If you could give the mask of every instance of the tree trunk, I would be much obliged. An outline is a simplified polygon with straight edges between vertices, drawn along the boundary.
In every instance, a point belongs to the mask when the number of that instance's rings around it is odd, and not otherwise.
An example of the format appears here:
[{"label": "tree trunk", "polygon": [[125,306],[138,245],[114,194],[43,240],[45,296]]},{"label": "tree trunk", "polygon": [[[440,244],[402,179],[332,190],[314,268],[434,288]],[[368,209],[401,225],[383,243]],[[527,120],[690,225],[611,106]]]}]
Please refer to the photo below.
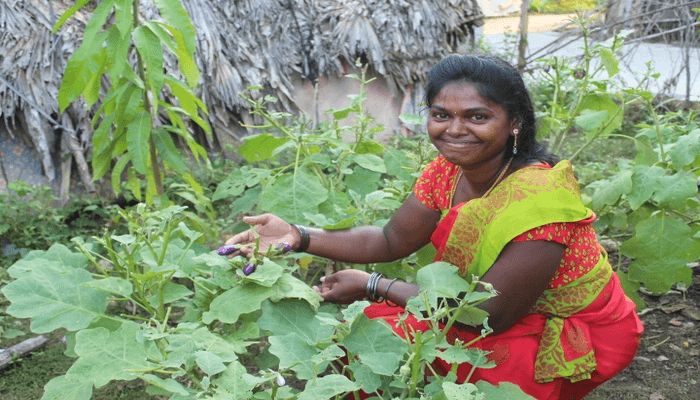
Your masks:
[{"label": "tree trunk", "polygon": [[520,31],[520,37],[518,49],[519,50],[518,59],[518,71],[522,74],[525,69],[526,63],[526,53],[528,45],[528,12],[529,8],[530,0],[522,0],[521,8]]}]

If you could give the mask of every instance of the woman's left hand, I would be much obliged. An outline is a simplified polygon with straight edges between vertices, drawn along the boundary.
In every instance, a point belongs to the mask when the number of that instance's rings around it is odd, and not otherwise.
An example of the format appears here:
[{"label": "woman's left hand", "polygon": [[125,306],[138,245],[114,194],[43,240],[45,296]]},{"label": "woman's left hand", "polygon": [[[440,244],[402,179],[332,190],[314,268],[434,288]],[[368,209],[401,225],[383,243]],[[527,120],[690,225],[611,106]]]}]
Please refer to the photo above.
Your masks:
[{"label": "woman's left hand", "polygon": [[312,287],[326,301],[342,304],[348,304],[358,300],[366,299],[366,288],[369,277],[369,274],[363,271],[349,269],[337,272],[331,275],[325,276],[320,279],[322,285]]}]

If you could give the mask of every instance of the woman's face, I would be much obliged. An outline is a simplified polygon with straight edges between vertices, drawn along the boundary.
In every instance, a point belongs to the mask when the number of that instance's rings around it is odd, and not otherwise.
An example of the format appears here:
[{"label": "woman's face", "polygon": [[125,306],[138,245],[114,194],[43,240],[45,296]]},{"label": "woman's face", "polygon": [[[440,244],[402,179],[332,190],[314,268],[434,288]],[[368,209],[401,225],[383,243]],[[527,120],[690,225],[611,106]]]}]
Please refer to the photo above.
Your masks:
[{"label": "woman's face", "polygon": [[481,96],[474,86],[468,83],[459,82],[446,85],[434,99],[427,122],[427,129],[433,143],[442,155],[449,161],[466,169],[472,169],[492,163],[502,164],[506,144],[517,125],[508,120],[506,108],[502,105],[491,101]]}]

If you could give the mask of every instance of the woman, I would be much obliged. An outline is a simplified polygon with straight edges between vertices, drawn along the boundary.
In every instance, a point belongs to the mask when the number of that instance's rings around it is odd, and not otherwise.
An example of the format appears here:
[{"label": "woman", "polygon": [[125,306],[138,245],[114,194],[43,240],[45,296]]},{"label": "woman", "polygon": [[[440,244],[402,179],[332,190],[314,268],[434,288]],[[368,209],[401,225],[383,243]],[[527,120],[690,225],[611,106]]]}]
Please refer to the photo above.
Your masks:
[{"label": "woman", "polygon": [[[409,255],[432,241],[438,251],[436,259],[456,265],[464,277],[477,275],[501,293],[479,306],[489,313],[489,325],[495,332],[475,345],[489,352],[496,368],[476,370],[470,381],[512,382],[537,399],[579,399],[626,367],[634,357],[643,328],[634,310],[634,304],[625,296],[591,225],[596,215],[582,204],[570,162],[560,162],[535,140],[535,115],[527,88],[516,70],[500,58],[486,55],[449,55],[430,71],[425,95],[429,112],[427,131],[440,155],[426,167],[409,197],[384,228],[366,226],[339,231],[327,231],[290,225],[271,214],[243,218],[255,227],[263,248],[285,242],[298,250],[340,261],[355,263],[389,262]],[[381,278],[356,270],[344,270],[322,278],[317,291],[327,302],[348,303],[361,299],[381,297],[401,307],[419,291],[418,285]],[[376,303],[365,310],[368,316],[394,322],[403,309]],[[467,342],[479,334],[481,327],[454,326],[446,337]],[[248,243],[256,239],[250,230],[231,237],[226,244]],[[472,366],[463,364],[457,369],[460,382],[467,378]],[[451,367],[438,359],[435,367],[445,374]],[[407,321],[417,329],[427,328],[411,318]],[[250,247],[240,250],[249,257]]]}]

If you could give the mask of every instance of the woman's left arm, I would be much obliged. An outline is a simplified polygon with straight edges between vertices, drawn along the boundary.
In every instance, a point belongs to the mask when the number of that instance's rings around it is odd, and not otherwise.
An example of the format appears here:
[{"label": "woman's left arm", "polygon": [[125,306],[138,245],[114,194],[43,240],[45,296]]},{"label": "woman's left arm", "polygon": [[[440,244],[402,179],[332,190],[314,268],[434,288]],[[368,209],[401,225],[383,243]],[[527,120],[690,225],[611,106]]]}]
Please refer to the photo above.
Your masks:
[{"label": "woman's left arm", "polygon": [[[529,312],[549,284],[561,262],[566,246],[562,244],[550,241],[536,240],[537,241],[511,242],[506,245],[493,265],[480,280],[492,284],[499,294],[478,306],[489,313],[488,325],[493,329],[495,334],[500,333],[508,329]],[[473,331],[478,333],[480,328]]]}]

